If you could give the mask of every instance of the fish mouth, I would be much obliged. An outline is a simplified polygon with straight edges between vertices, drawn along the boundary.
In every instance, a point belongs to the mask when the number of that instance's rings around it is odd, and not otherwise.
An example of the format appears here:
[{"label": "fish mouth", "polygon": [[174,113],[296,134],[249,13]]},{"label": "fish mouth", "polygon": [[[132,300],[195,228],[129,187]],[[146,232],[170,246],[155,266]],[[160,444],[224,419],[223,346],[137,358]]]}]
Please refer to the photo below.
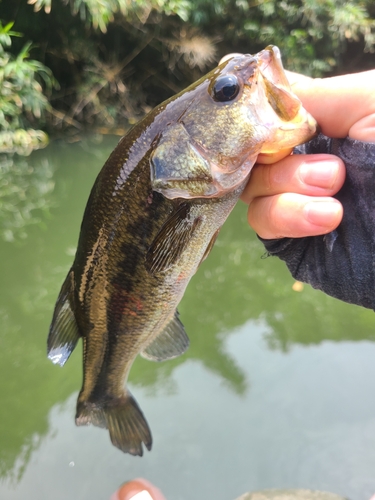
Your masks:
[{"label": "fish mouth", "polygon": [[258,156],[257,159],[257,163],[262,164],[271,164],[275,163],[288,156],[292,153],[293,149],[292,147],[288,148],[282,149],[281,150],[275,153],[265,153],[261,152]]},{"label": "fish mouth", "polygon": [[262,74],[267,80],[272,81],[275,86],[279,87],[291,92],[291,87],[286,75],[282,62],[281,53],[278,47],[274,45],[268,45],[265,49],[258,53],[255,57],[257,61],[259,69]]}]

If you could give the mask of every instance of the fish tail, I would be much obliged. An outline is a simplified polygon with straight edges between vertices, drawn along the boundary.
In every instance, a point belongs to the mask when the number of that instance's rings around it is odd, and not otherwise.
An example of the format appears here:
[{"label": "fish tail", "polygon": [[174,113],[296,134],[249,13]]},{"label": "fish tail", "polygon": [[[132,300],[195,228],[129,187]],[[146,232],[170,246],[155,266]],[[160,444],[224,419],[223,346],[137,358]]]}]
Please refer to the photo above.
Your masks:
[{"label": "fish tail", "polygon": [[150,452],[152,444],[151,432],[145,418],[136,401],[128,391],[122,397],[113,399],[103,402],[78,401],[77,405],[76,422],[78,426],[91,424],[100,427],[108,429],[112,443],[118,448],[124,452],[139,456],[143,455],[142,442]]}]

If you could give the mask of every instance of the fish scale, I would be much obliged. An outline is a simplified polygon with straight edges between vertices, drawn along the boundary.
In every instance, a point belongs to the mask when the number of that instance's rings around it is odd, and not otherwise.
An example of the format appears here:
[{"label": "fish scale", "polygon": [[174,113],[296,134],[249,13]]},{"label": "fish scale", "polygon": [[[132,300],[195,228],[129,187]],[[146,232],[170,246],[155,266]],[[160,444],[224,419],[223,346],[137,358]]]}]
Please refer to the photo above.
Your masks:
[{"label": "fish scale", "polygon": [[112,443],[123,451],[136,455],[143,455],[143,446],[150,450],[152,443],[151,432],[144,416],[126,385],[129,372],[137,354],[154,361],[163,361],[183,354],[188,347],[189,341],[177,311],[177,307],[191,278],[210,251],[222,226],[245,187],[258,154],[290,148],[309,139],[316,133],[316,123],[291,92],[284,74],[278,49],[271,46],[256,55],[237,55],[228,59],[187,89],[157,107],[122,138],[99,174],[91,192],[84,215],[75,259],[57,300],[48,339],[48,356],[55,363],[64,365],[79,339],[83,338],[83,384],[77,402],[76,423],[81,426],[91,424],[108,429]]}]

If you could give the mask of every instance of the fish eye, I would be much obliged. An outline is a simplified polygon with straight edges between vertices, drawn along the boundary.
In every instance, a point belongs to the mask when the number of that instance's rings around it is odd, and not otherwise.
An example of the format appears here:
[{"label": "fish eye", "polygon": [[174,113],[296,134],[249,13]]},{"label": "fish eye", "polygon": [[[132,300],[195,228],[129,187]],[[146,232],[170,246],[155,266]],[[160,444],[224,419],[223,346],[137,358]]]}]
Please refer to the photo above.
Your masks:
[{"label": "fish eye", "polygon": [[235,99],[238,94],[240,90],[240,85],[235,75],[223,75],[218,77],[215,81],[211,90],[211,94],[214,100],[220,102],[226,102]]}]

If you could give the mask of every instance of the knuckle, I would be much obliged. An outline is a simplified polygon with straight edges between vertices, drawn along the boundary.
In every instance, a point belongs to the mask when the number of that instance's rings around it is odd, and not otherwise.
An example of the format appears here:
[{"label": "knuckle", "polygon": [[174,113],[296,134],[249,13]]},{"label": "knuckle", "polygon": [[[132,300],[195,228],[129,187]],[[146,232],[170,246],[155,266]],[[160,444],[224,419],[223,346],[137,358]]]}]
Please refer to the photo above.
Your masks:
[{"label": "knuckle", "polygon": [[268,194],[273,192],[274,187],[273,170],[272,165],[264,165],[261,169],[262,184],[263,186],[264,192]]}]

